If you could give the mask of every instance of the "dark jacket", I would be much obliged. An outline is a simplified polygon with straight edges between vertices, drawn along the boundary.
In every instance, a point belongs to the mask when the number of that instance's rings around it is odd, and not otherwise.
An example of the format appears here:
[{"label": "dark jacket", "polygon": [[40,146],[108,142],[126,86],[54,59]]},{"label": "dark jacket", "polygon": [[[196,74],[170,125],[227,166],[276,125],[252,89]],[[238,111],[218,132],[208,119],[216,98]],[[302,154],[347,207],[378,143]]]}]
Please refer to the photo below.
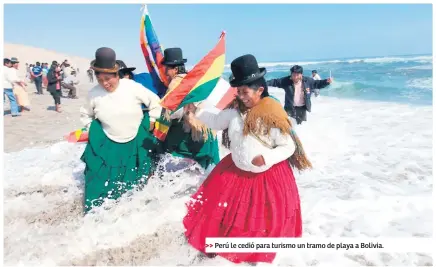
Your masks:
[{"label": "dark jacket", "polygon": [[[284,108],[291,117],[295,117],[294,96],[295,91],[293,82],[290,75],[285,77],[276,79],[272,79],[267,81],[267,85],[284,89],[285,93],[285,104]],[[311,110],[311,93],[314,92],[314,89],[320,89],[324,88],[329,85],[327,79],[321,80],[315,80],[309,77],[303,76],[302,81],[304,90],[305,98],[305,109],[310,112]],[[306,88],[310,88],[310,94],[305,90]]]},{"label": "dark jacket", "polygon": [[56,74],[55,68],[51,67],[48,73],[47,74],[47,78],[48,82],[47,89],[49,92],[54,92],[56,91],[57,83],[59,83],[61,82],[57,79],[55,74]]}]

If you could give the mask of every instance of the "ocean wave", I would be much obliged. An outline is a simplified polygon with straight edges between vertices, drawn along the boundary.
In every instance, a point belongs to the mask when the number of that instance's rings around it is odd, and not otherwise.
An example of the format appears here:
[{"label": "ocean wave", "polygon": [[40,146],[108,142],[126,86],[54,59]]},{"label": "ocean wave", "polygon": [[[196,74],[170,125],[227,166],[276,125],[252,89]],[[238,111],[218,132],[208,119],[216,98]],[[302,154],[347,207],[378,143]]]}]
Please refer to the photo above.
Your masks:
[{"label": "ocean wave", "polygon": [[432,78],[420,78],[416,79],[412,79],[407,82],[407,86],[412,88],[425,89],[432,90],[433,86],[433,83]]},{"label": "ocean wave", "polygon": [[[409,62],[428,63],[432,63],[432,56],[417,56],[413,57],[387,57],[365,58],[360,58],[341,60],[339,59],[335,60],[313,61],[300,61],[278,62],[260,62],[259,65],[263,67],[289,67],[295,65],[306,65],[327,64],[331,64],[346,63],[350,64],[359,63],[380,63],[384,64],[400,62]],[[230,68],[230,64],[226,64],[224,68]]]},{"label": "ocean wave", "polygon": [[421,65],[409,67],[402,67],[395,69],[398,70],[431,70],[433,69],[433,65],[429,64],[430,65]]},{"label": "ocean wave", "polygon": [[402,84],[382,83],[379,81],[339,81],[337,80],[327,88],[321,90],[321,95],[342,98],[347,98],[371,101],[384,101],[423,105],[432,105],[432,99],[431,95],[432,85],[432,78],[423,78],[421,79],[413,79],[406,81]]}]

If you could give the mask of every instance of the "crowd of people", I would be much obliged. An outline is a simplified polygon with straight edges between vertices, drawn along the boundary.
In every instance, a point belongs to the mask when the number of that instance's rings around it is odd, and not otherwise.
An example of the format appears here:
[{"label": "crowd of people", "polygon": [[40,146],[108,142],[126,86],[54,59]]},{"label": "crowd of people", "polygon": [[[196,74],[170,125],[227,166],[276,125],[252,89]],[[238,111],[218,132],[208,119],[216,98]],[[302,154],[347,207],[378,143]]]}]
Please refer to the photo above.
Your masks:
[{"label": "crowd of people", "polygon": [[[265,80],[266,69],[259,67],[254,55],[244,55],[232,60],[230,85],[237,88],[237,96],[229,106],[217,114],[211,111],[201,103],[189,104],[171,114],[160,106],[161,95],[135,81],[134,68],[128,68],[124,62],[116,59],[115,50],[104,47],[97,50],[91,66],[98,83],[89,92],[86,104],[81,109],[81,119],[89,134],[88,143],[81,158],[86,165],[85,170],[84,213],[88,213],[108,199],[117,199],[129,190],[144,189],[154,173],[162,155],[166,153],[196,161],[201,167],[213,169],[187,204],[187,213],[183,220],[187,242],[202,254],[212,258],[218,255],[236,263],[272,262],[276,253],[229,253],[207,254],[205,248],[205,237],[300,237],[302,233],[302,221],[299,196],[293,170],[305,171],[313,167],[295,130],[295,126],[307,120],[306,112],[311,112],[310,98],[315,89],[322,89],[331,83],[332,79],[318,80],[303,76],[303,67],[294,65],[290,70],[290,75],[279,79]],[[178,85],[187,73],[181,48],[170,48],[165,50],[162,62],[169,82],[167,90],[171,90]],[[163,117],[171,122],[165,140],[159,140],[152,134],[157,121]],[[268,86],[281,87],[285,92],[285,107],[269,93]],[[222,131],[223,145],[230,150],[230,154],[220,160],[216,131]]]},{"label": "crowd of people", "polygon": [[45,88],[52,96],[55,103],[55,111],[62,112],[60,107],[62,95],[62,88],[70,90],[66,98],[77,99],[77,86],[79,83],[77,76],[79,70],[72,67],[68,60],[64,60],[60,65],[57,61],[53,61],[50,66],[46,63],[37,62],[34,64],[25,63],[26,72],[25,77],[21,78],[18,71],[20,64],[19,60],[15,56],[9,59],[4,57],[4,73],[3,77],[4,83],[4,102],[6,97],[9,99],[11,110],[11,115],[16,118],[26,111],[30,111],[30,104],[27,86],[29,82],[35,85],[37,95],[43,95]]}]

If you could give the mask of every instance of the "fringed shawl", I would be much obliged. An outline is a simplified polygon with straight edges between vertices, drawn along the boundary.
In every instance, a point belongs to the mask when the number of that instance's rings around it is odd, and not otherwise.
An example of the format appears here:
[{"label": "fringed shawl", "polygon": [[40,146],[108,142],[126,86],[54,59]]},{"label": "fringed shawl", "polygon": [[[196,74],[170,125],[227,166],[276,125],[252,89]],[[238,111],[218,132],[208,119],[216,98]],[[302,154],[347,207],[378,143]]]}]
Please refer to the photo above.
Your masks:
[{"label": "fringed shawl", "polygon": [[[236,108],[240,113],[245,115],[243,132],[244,136],[251,134],[264,145],[271,148],[274,148],[262,140],[259,136],[268,135],[271,129],[275,128],[279,129],[282,134],[290,134],[296,147],[293,155],[288,159],[291,165],[299,170],[303,170],[312,168],[312,165],[307,158],[300,140],[293,129],[291,121],[290,121],[286,112],[278,101],[269,97],[264,97],[258,104],[249,110],[247,110],[241,101],[237,99],[226,108]],[[228,148],[230,147],[230,140],[228,134],[228,129],[223,131],[222,140],[223,145]]]}]

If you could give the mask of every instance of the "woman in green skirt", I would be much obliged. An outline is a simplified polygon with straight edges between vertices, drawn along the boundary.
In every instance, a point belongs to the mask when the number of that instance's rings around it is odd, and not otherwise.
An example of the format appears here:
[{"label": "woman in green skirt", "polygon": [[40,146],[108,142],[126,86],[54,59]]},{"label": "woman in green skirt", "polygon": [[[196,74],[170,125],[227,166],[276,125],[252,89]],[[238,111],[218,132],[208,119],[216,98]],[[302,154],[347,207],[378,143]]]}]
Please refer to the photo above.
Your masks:
[{"label": "woman in green skirt", "polygon": [[[210,166],[214,166],[220,161],[218,143],[215,132],[193,116],[183,112],[182,108],[166,119],[171,119],[171,124],[162,148],[164,152],[168,152],[175,156],[193,159],[202,167],[206,169]],[[168,92],[179,85],[179,84],[186,74],[185,64],[188,60],[184,59],[180,48],[169,48],[164,51],[164,56],[162,63],[166,68],[166,75],[169,81]]]},{"label": "woman in green skirt", "polygon": [[[81,159],[86,164],[85,171],[85,182],[84,205],[85,213],[89,212],[93,207],[102,205],[106,199],[116,199],[129,190],[145,185],[152,170],[151,154],[154,149],[155,140],[151,132],[154,128],[154,123],[161,113],[160,98],[140,84],[128,79],[120,79],[118,72],[119,66],[116,61],[116,54],[112,49],[103,47],[96,50],[96,59],[91,62],[91,67],[95,73],[98,84],[89,91],[87,102],[81,109],[81,120],[89,131],[89,140]],[[141,103],[148,107],[148,112],[143,112]]]}]

